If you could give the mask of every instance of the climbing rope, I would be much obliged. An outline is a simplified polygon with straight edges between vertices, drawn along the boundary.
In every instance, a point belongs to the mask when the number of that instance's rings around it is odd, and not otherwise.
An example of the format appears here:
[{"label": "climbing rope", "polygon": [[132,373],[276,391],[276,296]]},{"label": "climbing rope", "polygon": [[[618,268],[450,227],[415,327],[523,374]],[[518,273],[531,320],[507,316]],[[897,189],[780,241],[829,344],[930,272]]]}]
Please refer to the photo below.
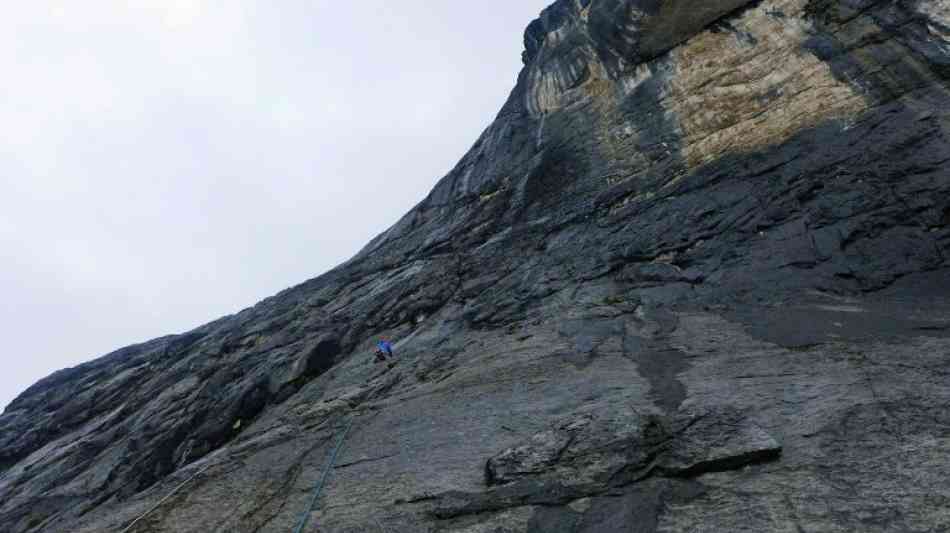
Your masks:
[{"label": "climbing rope", "polygon": [[336,460],[338,454],[344,442],[346,437],[354,423],[357,415],[353,415],[337,443],[329,460],[326,465],[322,476],[314,491],[308,507],[301,517],[301,520],[294,533],[302,533],[316,504],[331,470]]},{"label": "climbing rope", "polygon": [[132,530],[135,525],[157,509],[186,485],[195,479],[200,475],[209,469],[212,465],[208,464],[178,486],[172,491],[149,509],[143,514],[128,525],[121,533],[127,533]]}]

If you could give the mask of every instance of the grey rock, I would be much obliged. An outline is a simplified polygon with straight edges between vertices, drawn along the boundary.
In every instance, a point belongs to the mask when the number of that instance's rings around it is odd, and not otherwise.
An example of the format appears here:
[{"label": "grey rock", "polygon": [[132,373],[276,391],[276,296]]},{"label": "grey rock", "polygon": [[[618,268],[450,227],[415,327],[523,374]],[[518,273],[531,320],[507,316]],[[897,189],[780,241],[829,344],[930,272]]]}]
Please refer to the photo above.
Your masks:
[{"label": "grey rock", "polygon": [[[938,531],[950,529],[950,492],[946,480],[950,433],[950,227],[950,56],[947,1],[815,0],[724,1],[557,0],[526,30],[523,71],[502,111],[458,164],[417,207],[335,270],[186,334],[157,339],[51,375],[20,395],[0,417],[0,524],[10,533],[120,531],[138,518],[134,531],[292,531],[308,503],[342,428],[356,420],[310,521],[321,531]],[[394,365],[373,364],[372,346],[379,335],[397,341]]]},{"label": "grey rock", "polygon": [[719,409],[695,413],[688,413],[676,422],[684,428],[677,430],[669,451],[659,463],[660,469],[668,475],[690,477],[712,472],[733,470],[751,464],[777,459],[781,453],[781,447],[772,436],[747,418],[741,412]]}]

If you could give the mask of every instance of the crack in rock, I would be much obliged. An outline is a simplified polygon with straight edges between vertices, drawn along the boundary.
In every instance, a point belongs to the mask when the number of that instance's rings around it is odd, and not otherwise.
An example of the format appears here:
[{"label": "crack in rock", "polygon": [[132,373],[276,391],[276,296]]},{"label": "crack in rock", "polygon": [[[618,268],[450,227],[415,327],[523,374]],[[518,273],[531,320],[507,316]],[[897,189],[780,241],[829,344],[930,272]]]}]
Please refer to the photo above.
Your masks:
[{"label": "crack in rock", "polygon": [[550,430],[537,433],[521,444],[502,451],[487,460],[485,471],[487,491],[478,493],[451,492],[440,495],[432,515],[444,519],[526,505],[560,505],[585,497],[596,496],[651,478],[694,478],[709,473],[735,470],[746,466],[780,459],[782,446],[744,412],[729,406],[681,410],[671,415],[643,414],[625,406],[597,405],[602,411],[580,413],[567,417]]}]

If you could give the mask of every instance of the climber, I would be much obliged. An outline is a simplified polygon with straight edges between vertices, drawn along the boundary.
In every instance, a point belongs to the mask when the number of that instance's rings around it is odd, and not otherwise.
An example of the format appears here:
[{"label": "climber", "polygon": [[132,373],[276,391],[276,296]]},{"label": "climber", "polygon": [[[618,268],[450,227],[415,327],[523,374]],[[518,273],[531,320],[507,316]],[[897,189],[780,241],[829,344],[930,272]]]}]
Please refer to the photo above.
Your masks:
[{"label": "climber", "polygon": [[382,362],[387,360],[387,356],[392,359],[393,355],[392,344],[387,340],[383,339],[380,339],[377,344],[376,349],[376,362]]}]

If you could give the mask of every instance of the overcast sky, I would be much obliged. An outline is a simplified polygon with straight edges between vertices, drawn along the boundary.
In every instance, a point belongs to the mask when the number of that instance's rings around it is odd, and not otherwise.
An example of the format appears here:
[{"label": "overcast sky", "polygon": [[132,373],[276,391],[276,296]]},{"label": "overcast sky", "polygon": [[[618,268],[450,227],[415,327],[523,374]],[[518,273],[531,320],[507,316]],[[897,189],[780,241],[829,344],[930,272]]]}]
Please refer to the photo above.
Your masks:
[{"label": "overcast sky", "polygon": [[467,150],[500,109],[519,72],[523,29],[551,0],[418,0],[302,1],[121,0],[35,1],[5,4],[0,22],[0,313],[4,370],[0,374],[0,409],[39,378],[129,344],[184,331],[238,310],[340,264],[419,201]]}]

